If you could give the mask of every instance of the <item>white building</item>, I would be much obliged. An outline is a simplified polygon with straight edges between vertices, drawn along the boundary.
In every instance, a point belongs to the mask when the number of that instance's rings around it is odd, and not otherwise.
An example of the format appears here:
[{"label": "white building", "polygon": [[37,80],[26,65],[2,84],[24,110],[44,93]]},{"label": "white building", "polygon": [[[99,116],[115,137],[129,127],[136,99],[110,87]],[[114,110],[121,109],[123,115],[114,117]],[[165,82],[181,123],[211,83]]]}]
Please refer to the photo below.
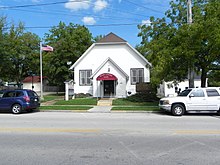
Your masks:
[{"label": "white building", "polygon": [[[40,76],[30,76],[26,77],[23,81],[23,89],[29,89],[33,90],[38,93],[40,93],[40,89],[41,87],[40,83],[41,81]],[[43,83],[45,86],[48,82],[47,77],[43,76]]]},{"label": "white building", "polygon": [[[157,89],[157,93],[158,97],[163,97],[176,96],[179,92],[184,90],[188,88],[189,88],[189,82],[187,78],[186,80],[181,82],[175,83],[172,81],[167,82],[163,81],[159,86]],[[199,75],[195,76],[194,82],[194,86],[197,87],[201,87],[201,80],[199,76],[197,76]],[[206,85],[207,87],[207,82],[208,78],[206,81]]]},{"label": "white building", "polygon": [[150,82],[150,75],[149,68],[151,65],[144,56],[143,56],[123,39],[119,37],[112,33],[110,33],[99,41],[91,45],[86,51],[69,69],[74,71],[74,94],[83,93],[88,93],[95,97],[109,97],[124,98],[131,94],[136,94],[136,83],[146,82]]}]

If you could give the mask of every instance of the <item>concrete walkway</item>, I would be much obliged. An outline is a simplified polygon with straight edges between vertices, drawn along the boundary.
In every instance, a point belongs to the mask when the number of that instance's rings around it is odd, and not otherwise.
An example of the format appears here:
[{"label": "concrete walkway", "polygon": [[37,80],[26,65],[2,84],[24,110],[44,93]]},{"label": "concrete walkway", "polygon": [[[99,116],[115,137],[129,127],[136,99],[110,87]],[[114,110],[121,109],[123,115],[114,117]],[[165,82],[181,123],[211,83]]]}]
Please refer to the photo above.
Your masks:
[{"label": "concrete walkway", "polygon": [[94,106],[94,107],[88,110],[88,112],[97,113],[110,113],[112,106]]},{"label": "concrete walkway", "polygon": [[110,98],[104,98],[100,99],[97,103],[97,106],[95,106],[92,108],[88,110],[88,112],[97,113],[109,113],[111,111],[112,105],[112,100],[114,99]]}]

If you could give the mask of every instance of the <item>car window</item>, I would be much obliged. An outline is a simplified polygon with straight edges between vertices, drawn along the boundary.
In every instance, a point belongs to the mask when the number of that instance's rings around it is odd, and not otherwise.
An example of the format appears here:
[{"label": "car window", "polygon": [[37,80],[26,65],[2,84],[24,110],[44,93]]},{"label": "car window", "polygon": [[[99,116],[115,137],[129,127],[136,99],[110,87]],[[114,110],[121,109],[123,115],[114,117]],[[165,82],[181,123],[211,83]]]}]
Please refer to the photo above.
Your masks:
[{"label": "car window", "polygon": [[189,89],[185,90],[181,92],[180,92],[178,96],[186,96],[190,93],[192,89]]},{"label": "car window", "polygon": [[193,96],[196,97],[204,97],[205,96],[203,90],[201,89],[197,89],[193,90],[191,94],[195,95]]},{"label": "car window", "polygon": [[206,90],[208,97],[217,96],[219,96],[219,94],[217,90],[215,89],[206,89]]},{"label": "car window", "polygon": [[24,96],[24,93],[21,91],[17,91],[16,93],[16,97]]},{"label": "car window", "polygon": [[3,95],[4,93],[0,91],[0,98],[4,96]]},{"label": "car window", "polygon": [[15,96],[15,92],[14,91],[10,91],[5,93],[4,93],[3,97],[14,97]]},{"label": "car window", "polygon": [[27,91],[27,92],[30,97],[34,97],[38,96],[36,92],[32,91]]}]

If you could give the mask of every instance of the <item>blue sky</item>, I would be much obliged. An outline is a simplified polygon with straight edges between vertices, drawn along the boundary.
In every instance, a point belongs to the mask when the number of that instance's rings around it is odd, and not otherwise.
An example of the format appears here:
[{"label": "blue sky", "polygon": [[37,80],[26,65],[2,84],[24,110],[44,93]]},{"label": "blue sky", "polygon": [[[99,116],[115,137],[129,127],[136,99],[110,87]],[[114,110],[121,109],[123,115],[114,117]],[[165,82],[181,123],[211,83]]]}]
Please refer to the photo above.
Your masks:
[{"label": "blue sky", "polygon": [[[132,45],[135,46],[140,43],[141,39],[137,35],[139,31],[136,25],[140,24],[145,23],[149,21],[150,16],[158,17],[160,18],[164,16],[165,11],[169,9],[169,4],[170,0],[49,0],[0,0],[0,15],[7,16],[7,20],[16,24],[20,21],[24,23],[26,27],[33,27],[25,30],[35,33],[43,38],[45,33],[48,33],[51,26],[56,26],[61,21],[67,24],[71,23],[77,24],[86,25],[94,37],[98,35],[105,35],[111,32],[113,32],[127,41]],[[14,6],[21,6],[16,8],[6,8]],[[48,4],[54,2],[54,4],[46,5],[40,5],[43,4]],[[33,6],[20,7],[26,5],[35,5]]]}]

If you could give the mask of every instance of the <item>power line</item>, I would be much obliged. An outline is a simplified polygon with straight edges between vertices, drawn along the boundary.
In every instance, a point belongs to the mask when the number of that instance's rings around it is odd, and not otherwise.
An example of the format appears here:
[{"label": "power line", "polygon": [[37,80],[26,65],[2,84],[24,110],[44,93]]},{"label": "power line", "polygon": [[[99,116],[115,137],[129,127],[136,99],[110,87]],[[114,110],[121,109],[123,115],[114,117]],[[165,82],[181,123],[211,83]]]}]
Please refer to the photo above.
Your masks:
[{"label": "power line", "polygon": [[[115,24],[103,24],[89,25],[83,25],[81,26],[90,27],[105,27],[109,26],[107,27],[112,26],[127,26],[140,25],[140,23],[136,22],[132,23],[129,23],[125,24],[127,23]],[[47,29],[55,27],[59,27],[57,26],[27,26],[23,28],[28,29]],[[6,28],[2,28],[5,30],[10,29],[10,27],[4,27]],[[17,28],[19,27],[14,27]]]},{"label": "power line", "polygon": [[[59,11],[48,12],[48,11],[32,10],[16,9],[10,9],[13,10],[18,11],[29,12],[34,13],[38,13],[42,14],[42,13],[54,15],[54,14],[58,15],[57,14],[61,15],[70,16],[85,16],[82,14],[71,14]],[[127,20],[131,20],[131,18],[127,17],[122,17],[116,16],[118,17],[108,16],[101,16],[91,15],[92,17],[100,19],[104,19],[119,20],[123,20],[121,19]],[[138,19],[133,19],[136,20]]]},{"label": "power line", "polygon": [[32,7],[41,6],[56,5],[58,4],[71,3],[81,2],[88,3],[88,0],[76,0],[74,1],[65,1],[55,2],[47,3],[33,4],[22,5],[10,6],[1,6],[0,9],[5,9],[20,8]]},{"label": "power line", "polygon": [[138,7],[145,8],[145,9],[153,11],[153,12],[164,13],[162,12],[161,11],[150,8],[144,6],[133,2],[128,0],[124,1],[134,5]]}]

